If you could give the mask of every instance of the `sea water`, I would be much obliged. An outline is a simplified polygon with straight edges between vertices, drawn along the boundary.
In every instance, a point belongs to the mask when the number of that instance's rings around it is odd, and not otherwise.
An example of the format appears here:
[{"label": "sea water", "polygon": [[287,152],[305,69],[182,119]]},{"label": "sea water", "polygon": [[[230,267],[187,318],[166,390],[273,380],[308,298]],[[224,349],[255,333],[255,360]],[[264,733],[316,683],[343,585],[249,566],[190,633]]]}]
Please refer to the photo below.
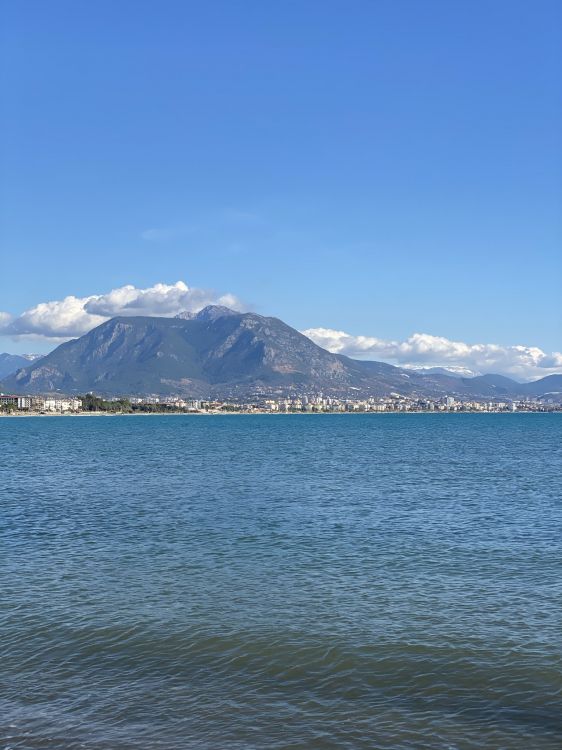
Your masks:
[{"label": "sea water", "polygon": [[562,414],[353,414],[345,415],[48,417],[0,419],[0,747],[17,749],[180,750],[443,748],[450,749],[560,750],[562,742]]}]

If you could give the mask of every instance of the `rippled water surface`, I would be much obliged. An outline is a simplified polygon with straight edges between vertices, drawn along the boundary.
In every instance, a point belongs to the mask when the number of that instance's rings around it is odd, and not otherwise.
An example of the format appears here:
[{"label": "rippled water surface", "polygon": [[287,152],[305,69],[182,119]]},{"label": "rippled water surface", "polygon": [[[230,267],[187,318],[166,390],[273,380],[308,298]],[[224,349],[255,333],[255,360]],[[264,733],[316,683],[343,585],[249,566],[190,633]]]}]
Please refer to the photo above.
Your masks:
[{"label": "rippled water surface", "polygon": [[176,416],[0,419],[0,748],[109,750],[384,749],[410,748],[560,750],[562,739],[562,415],[416,415]]}]

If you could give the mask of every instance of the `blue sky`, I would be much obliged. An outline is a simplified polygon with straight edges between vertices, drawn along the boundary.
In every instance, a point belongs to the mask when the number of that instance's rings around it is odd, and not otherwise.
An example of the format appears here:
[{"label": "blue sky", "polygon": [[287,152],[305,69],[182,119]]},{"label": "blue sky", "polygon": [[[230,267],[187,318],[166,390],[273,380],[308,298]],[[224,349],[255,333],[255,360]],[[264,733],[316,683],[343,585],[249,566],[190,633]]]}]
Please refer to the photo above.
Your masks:
[{"label": "blue sky", "polygon": [[[190,286],[232,293],[258,312],[279,316],[299,329],[322,327],[401,342],[417,331],[468,343],[522,344],[553,352],[562,348],[562,96],[562,5],[558,2],[452,2],[395,0],[391,2],[121,2],[78,3],[57,1],[2,4],[0,237],[3,266],[14,268],[0,279],[0,310],[15,317],[42,302],[101,294],[127,284],[142,288],[183,280]],[[49,350],[54,341],[3,335],[0,351]]]}]

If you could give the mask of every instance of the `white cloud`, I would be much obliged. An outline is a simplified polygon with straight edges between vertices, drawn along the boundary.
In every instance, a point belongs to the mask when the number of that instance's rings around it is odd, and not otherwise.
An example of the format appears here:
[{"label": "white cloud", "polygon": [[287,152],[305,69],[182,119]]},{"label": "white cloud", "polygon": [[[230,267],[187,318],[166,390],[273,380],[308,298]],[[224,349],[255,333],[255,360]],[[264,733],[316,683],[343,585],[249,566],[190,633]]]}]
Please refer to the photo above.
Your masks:
[{"label": "white cloud", "polygon": [[146,289],[141,289],[128,285],[112,290],[108,293],[81,297],[69,296],[61,300],[40,303],[14,318],[7,313],[0,313],[0,334],[17,338],[22,337],[47,338],[59,341],[82,335],[113,316],[129,316],[138,315],[171,317],[182,311],[196,312],[210,304],[218,304],[237,309],[243,309],[242,303],[232,294],[218,295],[211,291],[189,287],[182,280],[172,285],[158,284]]},{"label": "white cloud", "polygon": [[233,208],[229,208],[224,211],[222,217],[223,222],[230,224],[253,227],[260,226],[264,224],[262,217],[258,213],[251,211],[241,210]]},{"label": "white cloud", "polygon": [[174,227],[158,227],[154,228],[148,228],[140,232],[140,238],[148,242],[165,242],[179,238],[189,233],[188,228]]},{"label": "white cloud", "polygon": [[93,297],[80,298],[73,296],[69,296],[61,300],[41,303],[27,310],[19,316],[15,318],[0,330],[3,333],[8,333],[14,336],[27,335],[35,335],[62,338],[80,335],[106,319],[86,313],[85,306]]},{"label": "white cloud", "polygon": [[542,377],[549,374],[562,372],[562,353],[556,352],[549,354],[537,347],[517,345],[511,346],[502,346],[495,344],[470,344],[428,334],[416,333],[402,341],[387,340],[366,336],[354,336],[342,331],[323,328],[312,328],[301,332],[319,345],[333,352],[365,359],[380,359],[405,367],[423,365],[429,367],[434,366],[464,368],[485,373],[499,373],[516,378],[527,379]]}]

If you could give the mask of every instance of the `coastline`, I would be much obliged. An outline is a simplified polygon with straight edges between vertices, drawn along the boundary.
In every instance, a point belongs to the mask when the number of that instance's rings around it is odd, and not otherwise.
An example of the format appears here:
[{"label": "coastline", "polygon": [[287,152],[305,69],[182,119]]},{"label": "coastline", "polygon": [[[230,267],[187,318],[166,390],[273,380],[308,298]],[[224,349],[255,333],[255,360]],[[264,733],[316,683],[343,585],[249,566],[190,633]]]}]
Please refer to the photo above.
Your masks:
[{"label": "coastline", "polygon": [[188,417],[233,416],[310,416],[314,417],[331,416],[356,416],[361,415],[378,416],[401,415],[471,415],[497,415],[548,414],[562,413],[560,409],[547,410],[495,411],[476,410],[472,411],[433,411],[429,410],[395,411],[387,411],[383,412],[373,411],[293,412],[253,411],[217,411],[195,412],[141,412],[137,413],[117,412],[95,412],[39,413],[40,412],[26,413],[0,414],[0,419],[6,418],[11,419],[31,418],[106,417],[160,417],[164,416],[175,417],[181,416]]}]

